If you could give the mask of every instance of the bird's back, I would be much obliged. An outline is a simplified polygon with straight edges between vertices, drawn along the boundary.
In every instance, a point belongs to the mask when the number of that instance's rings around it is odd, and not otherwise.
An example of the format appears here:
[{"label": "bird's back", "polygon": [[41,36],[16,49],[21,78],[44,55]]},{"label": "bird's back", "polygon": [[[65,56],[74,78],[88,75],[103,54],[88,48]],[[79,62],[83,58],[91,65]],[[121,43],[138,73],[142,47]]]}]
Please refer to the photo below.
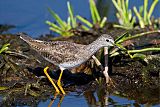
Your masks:
[{"label": "bird's back", "polygon": [[66,63],[70,63],[78,61],[77,62],[77,64],[79,60],[83,60],[82,53],[84,53],[79,50],[85,50],[83,49],[85,45],[78,44],[70,42],[64,41],[55,41],[49,42],[45,41],[35,40],[28,36],[24,34],[21,34],[20,37],[22,39],[26,42],[35,50],[47,60],[50,62],[55,64],[58,65]]}]

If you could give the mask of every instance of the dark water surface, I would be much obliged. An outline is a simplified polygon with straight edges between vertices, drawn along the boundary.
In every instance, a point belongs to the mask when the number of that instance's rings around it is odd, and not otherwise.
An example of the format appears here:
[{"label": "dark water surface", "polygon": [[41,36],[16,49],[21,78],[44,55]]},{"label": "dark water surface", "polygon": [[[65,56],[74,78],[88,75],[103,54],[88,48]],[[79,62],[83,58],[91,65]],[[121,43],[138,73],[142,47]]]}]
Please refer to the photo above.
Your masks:
[{"label": "dark water surface", "polygon": [[[63,20],[66,20],[68,15],[67,11],[67,2],[68,0],[13,0],[0,0],[0,24],[5,24],[14,25],[17,27],[15,28],[10,30],[11,33],[24,32],[25,32],[32,36],[36,37],[44,34],[49,33],[48,27],[45,23],[46,20],[49,20],[54,21],[47,9],[47,7],[49,7],[53,9]],[[69,0],[73,6],[75,16],[76,15],[80,15],[88,19],[90,19],[89,2],[89,0]],[[104,0],[104,4],[105,2],[109,8],[108,9],[107,17],[109,22],[112,21],[116,21],[115,14],[115,10],[111,1],[112,0]],[[143,0],[130,0],[130,7],[142,5],[143,4]],[[160,3],[158,3],[155,10],[153,14],[156,17],[160,17],[159,11],[160,9]],[[153,2],[151,1],[153,0],[149,0],[149,3]]]},{"label": "dark water surface", "polygon": [[[25,32],[33,36],[38,36],[44,34],[49,33],[48,27],[45,23],[46,20],[53,20],[53,19],[47,9],[47,7],[48,7],[52,8],[55,12],[59,14],[60,17],[64,20],[66,19],[68,15],[67,10],[67,0],[13,0],[15,1],[7,0],[0,0],[0,15],[1,19],[0,20],[0,24],[8,24],[15,25],[16,27],[16,28],[11,30],[11,32],[15,33],[18,32]],[[89,12],[88,1],[86,0],[70,0],[72,4],[74,7],[74,13],[76,14],[80,13],[79,14],[86,17],[89,17]],[[83,5],[83,9],[82,7]]]},{"label": "dark water surface", "polygon": [[[53,105],[52,103],[52,107],[56,107],[60,105],[62,107],[105,107],[103,106],[108,107],[108,106],[111,107],[159,107],[160,105],[158,104],[151,104],[147,103],[141,104],[138,102],[134,100],[130,99],[123,97],[125,98],[118,96],[110,94],[112,95],[105,95],[104,93],[103,99],[98,98],[97,93],[95,92],[91,94],[89,91],[90,96],[86,96],[83,94],[78,95],[75,93],[72,92],[70,93],[64,97],[63,101],[61,103],[60,98],[55,99]],[[44,102],[40,102],[38,106],[38,107],[42,107],[47,106],[50,104],[51,104],[52,100],[50,99]]]}]

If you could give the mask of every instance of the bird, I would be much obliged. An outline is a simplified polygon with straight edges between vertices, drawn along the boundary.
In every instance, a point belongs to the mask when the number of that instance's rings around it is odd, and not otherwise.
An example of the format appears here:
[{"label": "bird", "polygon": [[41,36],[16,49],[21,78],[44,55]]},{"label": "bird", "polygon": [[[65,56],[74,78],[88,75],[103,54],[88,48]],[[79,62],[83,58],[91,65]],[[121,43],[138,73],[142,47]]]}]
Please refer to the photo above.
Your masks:
[{"label": "bird", "polygon": [[60,68],[60,72],[61,71],[57,82],[58,88],[56,85],[53,81],[51,77],[49,75],[47,71],[49,67],[48,66],[44,68],[44,72],[47,77],[52,84],[56,91],[58,93],[62,92],[63,96],[64,95],[66,94],[62,86],[61,85],[61,78],[64,70],[67,69],[71,69],[81,65],[82,64],[87,61],[91,58],[93,58],[97,64],[101,64],[97,58],[94,55],[98,50],[104,47],[114,46],[114,40],[111,36],[107,34],[103,34],[96,39],[96,40],[91,43],[87,45],[79,44],[71,42],[65,41],[46,41],[36,40],[32,38],[26,34],[22,33],[18,33],[18,34],[22,40],[23,40],[30,45],[30,47],[36,51],[45,59],[51,63],[52,63]]}]

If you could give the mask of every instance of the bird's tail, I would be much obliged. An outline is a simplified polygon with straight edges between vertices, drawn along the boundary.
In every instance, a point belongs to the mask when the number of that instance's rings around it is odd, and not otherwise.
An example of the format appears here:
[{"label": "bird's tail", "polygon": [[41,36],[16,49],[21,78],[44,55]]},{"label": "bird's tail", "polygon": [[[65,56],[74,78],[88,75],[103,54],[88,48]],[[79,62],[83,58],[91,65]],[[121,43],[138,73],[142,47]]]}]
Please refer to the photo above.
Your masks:
[{"label": "bird's tail", "polygon": [[16,34],[21,37],[20,38],[26,42],[34,49],[38,51],[43,50],[44,47],[45,49],[45,46],[43,42],[44,41],[36,40],[35,40],[27,35],[28,34],[21,33]]},{"label": "bird's tail", "polygon": [[33,39],[26,34],[24,33],[20,33],[16,34],[21,37],[20,38],[28,43],[33,42],[31,41],[35,41]]}]

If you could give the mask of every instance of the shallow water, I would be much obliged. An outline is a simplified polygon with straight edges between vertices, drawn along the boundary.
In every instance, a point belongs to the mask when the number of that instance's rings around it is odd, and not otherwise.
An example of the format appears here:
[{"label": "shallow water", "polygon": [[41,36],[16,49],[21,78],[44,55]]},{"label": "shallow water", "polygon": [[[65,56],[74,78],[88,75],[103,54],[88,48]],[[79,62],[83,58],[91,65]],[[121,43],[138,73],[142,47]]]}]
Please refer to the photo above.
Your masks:
[{"label": "shallow water", "polygon": [[[160,105],[158,98],[159,100],[159,90],[158,86],[154,86],[150,87],[146,86],[138,87],[141,85],[138,83],[132,83],[128,84],[123,81],[116,84],[118,85],[113,88],[107,87],[103,85],[104,84],[98,85],[95,81],[91,84],[76,86],[76,87],[72,89],[73,88],[68,89],[67,87],[65,88],[66,92],[65,96],[60,95],[54,96],[53,93],[54,90],[52,86],[48,86],[49,90],[45,90],[41,95],[39,92],[40,96],[35,97],[30,95],[29,93],[25,96],[23,91],[18,92],[11,89],[8,93],[1,92],[0,95],[0,106],[4,107],[8,106],[19,107],[31,107],[29,106],[36,107],[48,107],[46,106],[53,107],[105,107],[103,106],[108,107],[106,106],[113,107],[159,107]],[[39,91],[35,92],[38,93],[38,92]]]},{"label": "shallow water", "polygon": [[[134,107],[134,106],[138,107],[142,106],[141,107],[145,106],[150,107],[158,107],[160,106],[159,104],[155,105],[147,103],[141,104],[137,102],[134,100],[113,95],[112,94],[108,96],[104,96],[104,100],[99,100],[96,93],[94,91],[93,95],[88,98],[84,97],[84,95],[83,94],[79,95],[78,95],[74,93],[70,93],[64,97],[64,98],[61,104],[59,103],[60,99],[61,98],[57,98],[52,105],[52,107],[58,107],[56,106],[61,105],[61,107],[72,107],[70,106],[79,107],[87,107],[104,106],[108,106],[112,107],[116,106],[121,107]],[[38,105],[38,107],[43,107],[50,104],[53,101],[49,99],[50,100],[48,100],[44,102],[40,102]]]}]

